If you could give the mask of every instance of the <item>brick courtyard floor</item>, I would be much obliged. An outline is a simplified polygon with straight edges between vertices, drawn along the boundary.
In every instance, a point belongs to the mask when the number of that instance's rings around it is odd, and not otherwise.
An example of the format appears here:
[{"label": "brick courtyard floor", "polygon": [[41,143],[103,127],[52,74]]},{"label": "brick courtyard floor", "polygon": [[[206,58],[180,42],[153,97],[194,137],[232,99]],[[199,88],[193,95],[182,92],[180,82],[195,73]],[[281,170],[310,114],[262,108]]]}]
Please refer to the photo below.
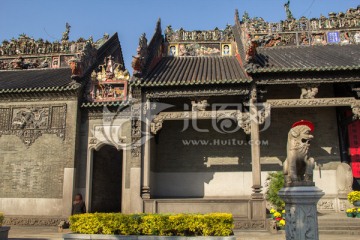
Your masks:
[{"label": "brick courtyard floor", "polygon": [[[70,231],[65,229],[63,233],[59,233],[57,227],[27,227],[13,226],[10,231],[9,238],[13,240],[18,239],[28,239],[26,240],[35,239],[62,239],[62,234],[70,232]],[[265,232],[236,232],[237,240],[284,240],[285,238],[284,233],[272,234]],[[352,240],[359,239],[359,236],[330,235],[320,235],[320,240]]]}]

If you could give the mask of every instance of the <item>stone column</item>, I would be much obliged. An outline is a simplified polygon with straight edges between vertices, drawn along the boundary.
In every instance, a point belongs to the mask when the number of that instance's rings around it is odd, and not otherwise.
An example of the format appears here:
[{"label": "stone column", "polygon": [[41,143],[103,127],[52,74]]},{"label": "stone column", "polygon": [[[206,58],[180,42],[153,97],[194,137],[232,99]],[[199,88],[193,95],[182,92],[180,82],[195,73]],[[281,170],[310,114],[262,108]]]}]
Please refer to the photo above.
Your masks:
[{"label": "stone column", "polygon": [[145,104],[145,109],[144,107],[145,115],[144,113],[145,121],[145,127],[144,131],[145,137],[144,149],[142,173],[143,173],[142,182],[141,195],[143,199],[149,199],[150,197],[150,160],[151,156],[150,151],[151,129],[151,117],[150,102],[148,99]]},{"label": "stone column", "polygon": [[279,191],[279,195],[285,202],[286,218],[286,240],[318,240],[319,238],[318,226],[317,211],[317,203],[324,194],[322,190],[314,186],[298,186],[296,187],[287,187],[283,188]]},{"label": "stone column", "polygon": [[93,163],[93,155],[94,150],[93,148],[89,148],[87,154],[87,158],[86,177],[86,193],[85,200],[86,208],[88,212],[91,212],[91,204],[92,186],[92,181]]},{"label": "stone column", "polygon": [[63,216],[69,217],[71,215],[72,211],[72,204],[74,191],[75,183],[75,175],[76,169],[74,168],[64,168],[64,173],[63,192]]},{"label": "stone column", "polygon": [[263,198],[261,182],[261,175],[260,152],[260,145],[259,129],[258,110],[256,105],[257,99],[256,86],[253,86],[251,93],[249,104],[250,119],[251,135],[251,148],[252,166],[253,190],[252,199],[261,199]]}]

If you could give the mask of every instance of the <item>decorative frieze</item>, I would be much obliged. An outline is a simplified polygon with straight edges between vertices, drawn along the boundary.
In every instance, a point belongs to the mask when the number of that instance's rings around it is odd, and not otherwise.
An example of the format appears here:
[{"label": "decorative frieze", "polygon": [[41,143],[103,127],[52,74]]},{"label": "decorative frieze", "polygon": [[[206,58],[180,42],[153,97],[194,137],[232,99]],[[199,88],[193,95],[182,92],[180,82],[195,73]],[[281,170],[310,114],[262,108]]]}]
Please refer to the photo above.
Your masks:
[{"label": "decorative frieze", "polygon": [[173,30],[171,25],[167,26],[165,30],[165,38],[167,42],[203,42],[208,41],[212,42],[227,41],[234,41],[234,37],[232,29],[232,26],[228,24],[224,30],[221,30],[218,28],[213,29],[215,30],[203,31],[196,30],[192,31],[187,31],[182,28],[178,30]]},{"label": "decorative frieze", "polygon": [[265,220],[252,220],[254,221],[239,219],[235,217],[234,220],[234,229],[237,230],[265,230],[266,227]]},{"label": "decorative frieze", "polygon": [[91,88],[87,98],[89,101],[96,102],[101,102],[122,101],[126,100],[127,96],[128,89],[128,81],[130,78],[129,72],[125,69],[122,64],[115,62],[114,58],[111,55],[104,59],[104,64],[100,65],[97,69],[93,70],[91,77]]},{"label": "decorative frieze", "polygon": [[354,98],[319,98],[317,99],[275,99],[267,100],[266,104],[267,103],[273,108],[285,108],[308,107],[330,107],[345,106],[349,106],[352,108],[353,116],[353,120],[360,119],[360,100],[358,100]]},{"label": "decorative frieze", "polygon": [[65,138],[66,118],[66,104],[61,105],[50,105],[28,106],[11,106],[4,108],[0,108],[0,114],[1,118],[0,123],[0,136],[5,135],[16,135],[22,140],[25,145],[30,146],[39,137],[43,134],[54,134],[63,140]]},{"label": "decorative frieze", "polygon": [[153,99],[160,98],[166,98],[187,97],[212,96],[222,96],[237,95],[246,96],[250,93],[248,87],[235,87],[233,88],[218,88],[202,89],[204,90],[198,89],[190,89],[184,90],[180,89],[170,90],[171,89],[163,90],[147,90],[145,94],[147,98]]},{"label": "decorative frieze", "polygon": [[[227,118],[234,119],[238,121],[238,125],[243,129],[246,134],[250,134],[250,120],[256,120],[251,118],[251,112],[243,112],[239,110],[219,110],[217,111],[193,111],[171,112],[161,112],[153,117],[151,124],[151,133],[156,134],[162,127],[163,121],[168,120],[179,120],[202,119],[222,119]],[[267,104],[265,104],[265,107],[261,109],[257,113],[258,124],[263,124],[266,118],[270,117],[270,106]]]},{"label": "decorative frieze", "polygon": [[317,209],[320,210],[335,210],[335,206],[334,199],[321,199],[317,204]]},{"label": "decorative frieze", "polygon": [[248,13],[245,12],[240,22],[239,18],[237,24],[244,33],[243,35],[247,48],[251,48],[252,39],[256,42],[256,46],[263,47],[289,46],[310,45],[316,45],[339,44],[343,45],[360,43],[360,21],[358,17],[360,10],[360,6],[356,9],[350,8],[344,14],[343,12],[335,13],[331,12],[328,17],[322,16],[319,18],[314,18],[308,19],[304,16],[296,20],[292,15],[288,5],[286,8],[287,19],[276,23],[266,21],[262,18],[256,17],[250,18]]},{"label": "decorative frieze", "polygon": [[272,108],[283,108],[304,107],[325,107],[346,106],[351,106],[355,108],[357,107],[355,106],[360,106],[360,101],[355,99],[356,98],[318,98],[316,99],[269,99],[266,103],[270,104]]}]

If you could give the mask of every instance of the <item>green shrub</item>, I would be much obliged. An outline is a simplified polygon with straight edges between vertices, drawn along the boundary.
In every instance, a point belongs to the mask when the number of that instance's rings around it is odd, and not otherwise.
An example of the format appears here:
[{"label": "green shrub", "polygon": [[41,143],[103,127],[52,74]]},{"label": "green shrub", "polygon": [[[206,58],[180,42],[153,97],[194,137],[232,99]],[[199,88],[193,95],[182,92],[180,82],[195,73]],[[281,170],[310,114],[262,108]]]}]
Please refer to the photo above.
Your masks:
[{"label": "green shrub", "polygon": [[70,217],[70,228],[74,233],[91,234],[107,234],[130,235],[147,235],[170,236],[228,236],[232,234],[233,224],[233,218],[231,214],[225,213],[195,214],[132,214],[110,213],[88,213],[84,214],[74,215]]},{"label": "green shrub", "polygon": [[280,172],[275,172],[269,173],[269,174],[266,180],[267,182],[267,189],[265,194],[266,196],[266,200],[270,202],[277,210],[277,211],[281,211],[285,206],[284,202],[278,195],[279,190],[284,187],[284,175],[282,171]]}]

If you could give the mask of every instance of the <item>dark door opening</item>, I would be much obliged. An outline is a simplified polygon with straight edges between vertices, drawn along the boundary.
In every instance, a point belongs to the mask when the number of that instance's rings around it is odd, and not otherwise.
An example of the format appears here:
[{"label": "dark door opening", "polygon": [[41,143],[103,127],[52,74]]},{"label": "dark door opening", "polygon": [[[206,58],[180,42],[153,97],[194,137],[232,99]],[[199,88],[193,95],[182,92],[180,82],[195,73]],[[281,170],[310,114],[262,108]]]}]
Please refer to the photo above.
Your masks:
[{"label": "dark door opening", "polygon": [[93,162],[92,187],[91,208],[91,212],[121,212],[122,179],[122,152],[111,146],[105,145],[98,151],[94,151]]}]

